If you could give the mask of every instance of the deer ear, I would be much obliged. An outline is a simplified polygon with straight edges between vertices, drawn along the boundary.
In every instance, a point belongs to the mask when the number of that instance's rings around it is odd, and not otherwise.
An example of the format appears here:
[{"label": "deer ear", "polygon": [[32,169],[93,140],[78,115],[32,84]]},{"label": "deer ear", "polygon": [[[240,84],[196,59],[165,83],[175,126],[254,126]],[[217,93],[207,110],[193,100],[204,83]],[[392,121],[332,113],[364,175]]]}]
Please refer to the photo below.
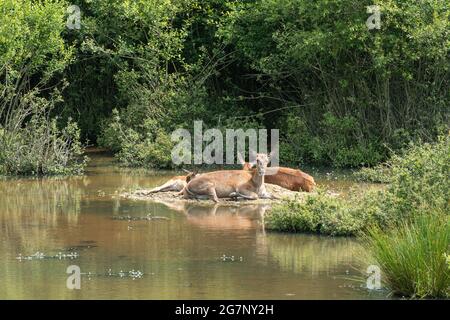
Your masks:
[{"label": "deer ear", "polygon": [[279,162],[277,161],[279,156],[278,149],[272,149],[269,155],[268,156],[269,162],[274,162],[271,160],[275,160],[276,164],[277,163]]},{"label": "deer ear", "polygon": [[247,162],[244,162],[243,166],[243,170],[249,170],[253,168],[251,167],[255,166]]},{"label": "deer ear", "polygon": [[256,164],[257,152],[256,154],[255,150],[251,149],[249,151],[249,162],[251,166],[253,166]]}]

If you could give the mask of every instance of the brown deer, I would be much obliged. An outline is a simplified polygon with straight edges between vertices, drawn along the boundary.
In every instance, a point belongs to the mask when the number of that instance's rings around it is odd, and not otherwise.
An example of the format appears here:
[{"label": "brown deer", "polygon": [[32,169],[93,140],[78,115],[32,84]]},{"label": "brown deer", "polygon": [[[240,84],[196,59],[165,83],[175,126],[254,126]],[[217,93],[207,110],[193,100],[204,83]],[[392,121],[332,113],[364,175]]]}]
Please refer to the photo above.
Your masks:
[{"label": "brown deer", "polygon": [[[292,191],[300,191],[311,192],[316,185],[313,177],[303,171],[284,167],[267,167],[268,172],[265,176],[264,181],[266,183],[277,185]],[[190,172],[185,170],[189,174],[185,176],[177,176],[173,177],[168,181],[162,185],[149,191],[151,193],[173,191],[177,191],[181,192],[190,180],[197,176],[197,172]],[[242,170],[252,170],[252,166],[250,163],[246,162],[240,157],[238,157],[240,162],[243,166]]]},{"label": "brown deer", "polygon": [[242,198],[251,200],[255,200],[261,197],[271,197],[265,192],[264,185],[264,177],[269,161],[269,157],[265,154],[256,154],[256,167],[251,170],[225,170],[206,173],[200,175],[191,180],[182,191],[184,199],[192,198],[197,199],[213,199],[213,201],[218,202],[220,198]]},{"label": "brown deer", "polygon": [[[298,191],[302,190],[307,192],[311,192],[314,188],[316,184],[313,177],[304,172],[300,170],[290,168],[282,167],[268,167],[264,179],[265,183],[277,185],[292,191]],[[245,161],[239,153],[238,155],[238,160],[242,165],[244,170],[252,170],[253,165]]]},{"label": "brown deer", "polygon": [[[313,177],[300,170],[293,169],[284,167],[270,167],[268,172],[265,178],[265,182],[270,184],[274,184],[293,191],[298,191],[302,190],[307,192],[311,192],[314,188],[316,184]],[[272,170],[277,173],[270,174]]]},{"label": "brown deer", "polygon": [[154,188],[149,191],[149,193],[165,192],[174,191],[181,191],[187,184],[187,183],[197,175],[197,172],[190,172],[186,170],[185,170],[188,174],[184,176],[175,176],[173,177],[162,185]]}]

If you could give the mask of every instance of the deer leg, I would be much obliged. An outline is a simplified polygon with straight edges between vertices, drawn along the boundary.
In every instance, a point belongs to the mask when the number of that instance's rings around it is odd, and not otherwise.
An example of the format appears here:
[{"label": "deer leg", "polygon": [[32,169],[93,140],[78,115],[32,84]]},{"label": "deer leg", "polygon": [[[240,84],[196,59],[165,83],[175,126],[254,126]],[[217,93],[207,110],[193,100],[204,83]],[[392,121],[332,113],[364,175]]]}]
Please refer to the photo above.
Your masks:
[{"label": "deer leg", "polygon": [[219,199],[218,199],[216,191],[214,187],[210,187],[209,189],[208,187],[208,192],[209,194],[212,198],[214,202],[218,203],[219,201]]},{"label": "deer leg", "polygon": [[266,191],[259,193],[259,198],[264,199],[279,199],[279,197],[277,197]]},{"label": "deer leg", "polygon": [[156,187],[150,190],[149,193],[165,192],[172,191],[178,191],[182,190],[184,186],[178,181],[169,180],[169,181],[158,187]]},{"label": "deer leg", "polygon": [[231,193],[230,193],[229,197],[235,200],[242,199],[241,195],[237,192],[233,192]]},{"label": "deer leg", "polygon": [[236,193],[238,196],[248,200],[257,200],[259,198],[257,193],[253,192],[254,191],[244,190],[238,190]]}]

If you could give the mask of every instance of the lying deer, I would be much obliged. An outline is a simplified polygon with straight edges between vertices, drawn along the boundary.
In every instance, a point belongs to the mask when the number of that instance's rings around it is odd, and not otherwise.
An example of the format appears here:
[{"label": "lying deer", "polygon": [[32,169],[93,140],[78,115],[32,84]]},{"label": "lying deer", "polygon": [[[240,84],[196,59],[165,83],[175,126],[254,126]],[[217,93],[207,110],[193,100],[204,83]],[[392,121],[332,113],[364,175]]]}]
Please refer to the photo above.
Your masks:
[{"label": "lying deer", "polygon": [[269,157],[265,154],[256,154],[256,167],[251,170],[225,170],[206,173],[200,175],[191,180],[182,191],[183,197],[186,199],[192,198],[197,199],[212,199],[217,203],[219,198],[242,198],[251,200],[255,200],[261,197],[271,197],[265,192],[264,185],[264,177],[269,161]]},{"label": "lying deer", "polygon": [[194,178],[197,174],[196,172],[190,172],[186,170],[183,170],[189,173],[185,176],[175,176],[162,185],[158,187],[156,187],[150,190],[149,193],[165,192],[174,191],[181,191],[187,184],[190,180]]},{"label": "lying deer", "polygon": [[[265,175],[264,183],[267,183],[277,185],[292,191],[298,191],[302,190],[306,192],[311,192],[314,188],[316,184],[313,177],[300,170],[283,167],[268,167],[269,173]],[[194,178],[197,174],[196,172],[190,172],[185,170],[189,174],[185,176],[177,176],[173,177],[168,181],[162,185],[149,191],[151,193],[173,191],[177,191],[181,192],[188,182]],[[239,156],[239,159],[243,167],[243,170],[252,170],[252,165],[249,163],[244,161]]]},{"label": "lying deer", "polygon": [[[269,167],[265,176],[265,183],[277,185],[289,190],[294,191],[298,191],[302,190],[306,192],[310,192],[315,188],[316,184],[313,177],[304,172],[300,170],[283,167]],[[248,163],[244,163],[243,167],[245,171],[246,170],[253,170],[251,165]]]},{"label": "lying deer", "polygon": [[274,170],[276,173],[271,175],[269,171],[265,178],[265,182],[270,184],[274,184],[293,191],[298,191],[302,190],[307,192],[311,192],[314,188],[316,184],[313,177],[299,170],[283,167],[271,167],[270,170]]}]

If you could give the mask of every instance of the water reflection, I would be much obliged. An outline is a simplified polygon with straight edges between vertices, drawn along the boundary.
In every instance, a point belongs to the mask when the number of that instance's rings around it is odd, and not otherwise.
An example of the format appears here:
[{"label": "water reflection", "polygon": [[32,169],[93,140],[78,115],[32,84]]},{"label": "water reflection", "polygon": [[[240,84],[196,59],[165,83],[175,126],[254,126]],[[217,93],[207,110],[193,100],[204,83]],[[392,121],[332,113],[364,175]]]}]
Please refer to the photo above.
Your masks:
[{"label": "water reflection", "polygon": [[[340,298],[367,298],[367,293],[347,288],[348,281],[342,278],[355,262],[354,250],[359,245],[351,239],[269,233],[263,229],[264,214],[270,206],[248,202],[239,205],[221,204],[204,205],[200,203],[134,201],[117,197],[121,191],[137,187],[151,187],[164,181],[166,177],[143,173],[131,174],[94,158],[94,165],[89,168],[87,176],[78,178],[34,180],[28,179],[0,180],[0,280],[2,287],[0,298],[39,299],[176,299],[225,298],[229,299]],[[118,274],[122,271],[138,270],[144,275],[134,280],[129,277],[82,277],[82,289],[70,291],[66,287],[66,268],[72,264],[79,265],[83,273],[106,274],[109,269]],[[76,251],[78,257],[72,261],[62,259],[16,260],[18,254],[31,255],[38,251],[49,255],[57,255],[59,251]],[[167,219],[113,219],[121,216],[144,217],[150,214]],[[238,257],[233,263],[224,260],[223,255]]]},{"label": "water reflection", "polygon": [[78,221],[80,210],[80,203],[84,193],[84,187],[89,184],[89,178],[72,178],[70,179],[55,179],[35,180],[31,179],[15,180],[4,180],[0,181],[0,230],[3,237],[11,240],[16,247],[24,249],[34,247],[38,244],[47,242],[48,232],[49,228],[56,228],[60,225],[76,225]]},{"label": "water reflection", "polygon": [[306,273],[310,275],[318,275],[323,272],[332,272],[343,266],[347,267],[346,271],[354,268],[357,260],[357,252],[361,247],[353,238],[340,238],[322,237],[310,235],[295,235],[297,236],[268,234],[266,241],[268,254],[273,261],[283,270],[298,273]]}]

